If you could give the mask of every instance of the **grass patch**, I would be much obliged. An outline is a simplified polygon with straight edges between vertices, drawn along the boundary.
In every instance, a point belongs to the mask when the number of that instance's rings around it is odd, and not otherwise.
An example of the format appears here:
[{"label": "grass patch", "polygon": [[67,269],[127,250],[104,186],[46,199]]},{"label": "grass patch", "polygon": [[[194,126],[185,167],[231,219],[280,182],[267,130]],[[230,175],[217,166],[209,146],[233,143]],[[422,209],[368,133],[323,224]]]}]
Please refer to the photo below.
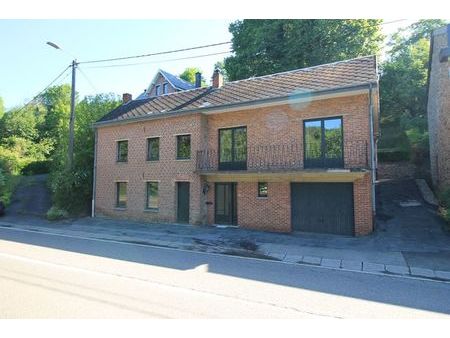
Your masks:
[{"label": "grass patch", "polygon": [[52,206],[47,212],[46,216],[48,220],[52,221],[57,220],[65,219],[69,217],[69,213],[66,210],[60,209],[54,206]]}]

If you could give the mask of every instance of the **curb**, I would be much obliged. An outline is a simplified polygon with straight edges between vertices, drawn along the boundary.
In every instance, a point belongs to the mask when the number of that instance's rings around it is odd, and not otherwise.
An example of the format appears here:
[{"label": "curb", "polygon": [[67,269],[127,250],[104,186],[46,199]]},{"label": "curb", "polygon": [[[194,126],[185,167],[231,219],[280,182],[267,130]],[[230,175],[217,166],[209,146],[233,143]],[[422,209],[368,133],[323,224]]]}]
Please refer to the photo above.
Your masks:
[{"label": "curb", "polygon": [[109,237],[97,237],[87,234],[77,236],[48,231],[33,226],[19,227],[12,223],[0,222],[0,229],[3,228],[7,230],[26,231],[57,236],[69,237],[90,240],[95,240],[123,244],[172,249],[186,251],[226,256],[232,256],[250,259],[261,260],[271,262],[275,262],[292,265],[298,265],[342,271],[355,272],[385,276],[397,277],[410,279],[450,283],[450,271],[444,271],[396,265],[387,265],[379,263],[339,259],[335,259],[326,257],[310,256],[305,256],[270,253],[261,253],[250,251],[240,250],[234,247],[214,247],[219,251],[208,251],[212,247],[201,245],[202,250],[195,249],[190,245],[169,241],[154,240],[141,243],[134,243],[128,240],[122,240]]}]

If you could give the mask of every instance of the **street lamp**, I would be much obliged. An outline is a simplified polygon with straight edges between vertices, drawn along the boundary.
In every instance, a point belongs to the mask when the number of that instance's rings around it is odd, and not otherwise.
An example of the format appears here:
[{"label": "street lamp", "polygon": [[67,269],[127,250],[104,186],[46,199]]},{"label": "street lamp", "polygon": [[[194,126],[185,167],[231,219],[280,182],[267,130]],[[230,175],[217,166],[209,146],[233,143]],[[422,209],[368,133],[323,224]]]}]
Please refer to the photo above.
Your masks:
[{"label": "street lamp", "polygon": [[[70,54],[74,58],[71,64],[72,70],[72,74],[71,97],[70,115],[69,128],[69,135],[68,154],[68,158],[67,167],[70,171],[73,166],[73,157],[74,137],[74,133],[75,111],[75,93],[76,69],[78,64],[75,57]],[[47,42],[47,46],[48,45],[58,50],[65,51],[56,44],[52,42]]]}]

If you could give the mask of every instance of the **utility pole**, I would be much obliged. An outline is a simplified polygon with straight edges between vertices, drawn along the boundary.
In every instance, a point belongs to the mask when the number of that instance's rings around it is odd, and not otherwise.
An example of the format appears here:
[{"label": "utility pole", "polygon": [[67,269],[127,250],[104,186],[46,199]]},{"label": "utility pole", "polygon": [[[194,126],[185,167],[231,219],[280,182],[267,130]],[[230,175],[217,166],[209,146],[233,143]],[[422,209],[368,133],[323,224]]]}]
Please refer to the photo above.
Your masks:
[{"label": "utility pole", "polygon": [[73,159],[74,137],[74,133],[75,111],[75,99],[76,91],[75,93],[76,75],[76,71],[77,63],[76,59],[74,59],[71,66],[72,68],[72,73],[71,96],[70,116],[69,127],[69,133],[68,154],[67,169],[70,170],[73,168]]}]

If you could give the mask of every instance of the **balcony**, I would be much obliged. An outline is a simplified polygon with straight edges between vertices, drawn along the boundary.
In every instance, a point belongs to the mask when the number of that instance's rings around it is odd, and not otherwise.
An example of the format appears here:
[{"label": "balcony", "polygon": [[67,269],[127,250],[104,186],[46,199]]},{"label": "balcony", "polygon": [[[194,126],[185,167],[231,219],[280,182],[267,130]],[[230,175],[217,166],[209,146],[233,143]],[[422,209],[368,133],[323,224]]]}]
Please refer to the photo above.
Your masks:
[{"label": "balcony", "polygon": [[289,171],[312,170],[326,170],[335,169],[360,170],[369,168],[369,157],[368,142],[364,140],[362,141],[346,141],[339,156],[308,156],[305,161],[305,153],[302,145],[297,143],[283,144],[255,145],[247,146],[246,161],[232,162],[219,162],[218,150],[210,149],[197,151],[196,166],[198,172],[235,171],[259,172],[262,171]]}]

